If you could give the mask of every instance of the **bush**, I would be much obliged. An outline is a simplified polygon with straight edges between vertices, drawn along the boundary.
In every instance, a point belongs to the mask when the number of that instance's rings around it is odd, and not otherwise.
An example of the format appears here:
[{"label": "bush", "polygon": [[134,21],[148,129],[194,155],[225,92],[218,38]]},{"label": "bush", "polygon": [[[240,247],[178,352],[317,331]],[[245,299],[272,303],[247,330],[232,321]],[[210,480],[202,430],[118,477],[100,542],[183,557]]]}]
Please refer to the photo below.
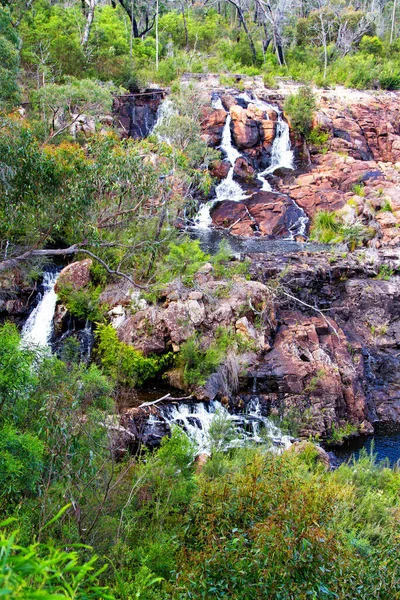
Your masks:
[{"label": "bush", "polygon": [[114,379],[118,384],[132,386],[140,386],[144,384],[146,380],[154,378],[159,373],[164,370],[171,360],[171,355],[167,354],[160,357],[152,356],[145,357],[142,353],[127,345],[119,341],[115,329],[110,325],[99,325],[96,330],[95,334],[98,342],[97,347],[97,352],[104,370],[106,374]]},{"label": "bush", "polygon": [[311,132],[312,126],[313,115],[316,108],[316,102],[311,88],[304,86],[298,89],[297,94],[289,95],[285,101],[284,108],[290,119],[291,124],[294,130],[301,135],[306,136]]},{"label": "bush", "polygon": [[10,425],[4,425],[0,430],[0,470],[2,482],[0,493],[0,506],[4,509],[6,504],[21,501],[22,497],[37,492],[37,486],[40,478],[43,465],[44,445],[36,436],[29,433],[22,433],[18,431]]},{"label": "bush", "polygon": [[364,35],[361,41],[359,46],[359,50],[364,53],[377,56],[383,54],[384,46],[382,40],[376,36],[368,36]]},{"label": "bush", "polygon": [[338,214],[334,212],[324,211],[320,211],[315,214],[312,224],[310,236],[312,240],[325,244],[329,244],[348,243],[350,250],[354,250],[356,247],[361,246],[366,242],[374,237],[375,233],[372,229],[365,227],[360,223],[356,222],[350,225],[344,224]]},{"label": "bush", "polygon": [[63,599],[78,600],[113,600],[113,596],[107,592],[107,588],[99,585],[99,578],[106,566],[96,569],[95,564],[98,558],[94,556],[83,562],[78,550],[69,550],[49,544],[34,543],[26,547],[16,544],[17,532],[9,534],[1,530],[0,535],[0,587],[3,596],[15,600],[25,600],[29,598],[35,598],[43,600]]}]

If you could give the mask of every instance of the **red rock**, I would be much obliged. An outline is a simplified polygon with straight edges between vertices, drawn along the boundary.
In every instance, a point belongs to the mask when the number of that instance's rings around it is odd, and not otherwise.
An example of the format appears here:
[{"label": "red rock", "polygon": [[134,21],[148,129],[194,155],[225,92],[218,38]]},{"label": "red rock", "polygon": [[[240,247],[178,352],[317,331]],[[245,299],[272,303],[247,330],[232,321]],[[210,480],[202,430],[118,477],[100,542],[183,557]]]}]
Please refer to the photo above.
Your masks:
[{"label": "red rock", "polygon": [[226,178],[227,175],[230,169],[230,163],[226,161],[218,160],[211,162],[209,169],[212,176],[221,180]]},{"label": "red rock", "polygon": [[234,167],[234,171],[237,176],[245,180],[250,180],[254,179],[255,175],[255,171],[248,160],[244,157],[241,157],[236,160]]},{"label": "red rock", "polygon": [[211,146],[218,146],[221,142],[223,129],[227,116],[227,112],[222,109],[214,109],[210,107],[204,107],[202,111],[201,129],[206,142]]},{"label": "red rock", "polygon": [[232,131],[235,144],[240,149],[252,148],[258,144],[260,140],[260,132],[257,121],[249,117],[246,109],[244,109],[238,105],[231,106],[230,112],[232,119]]}]

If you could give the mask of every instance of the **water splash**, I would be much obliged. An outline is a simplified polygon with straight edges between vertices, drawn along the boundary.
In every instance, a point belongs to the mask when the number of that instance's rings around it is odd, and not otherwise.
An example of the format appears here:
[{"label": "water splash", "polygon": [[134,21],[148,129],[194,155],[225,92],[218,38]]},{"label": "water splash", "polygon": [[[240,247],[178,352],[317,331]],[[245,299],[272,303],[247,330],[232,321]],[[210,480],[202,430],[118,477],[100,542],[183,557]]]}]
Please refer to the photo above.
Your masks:
[{"label": "water splash", "polygon": [[215,192],[216,197],[208,203],[202,205],[194,220],[196,229],[206,229],[211,225],[212,221],[210,212],[214,204],[219,201],[228,200],[237,202],[247,198],[247,196],[237,181],[233,180],[234,172],[234,166],[237,159],[243,155],[233,146],[230,126],[232,120],[229,113],[224,126],[220,148],[226,155],[226,159],[231,165],[226,178],[216,187]]},{"label": "water splash", "polygon": [[211,105],[212,108],[218,110],[224,110],[224,108],[221,99],[216,93],[212,94]]},{"label": "water splash", "polygon": [[[231,435],[227,436],[223,445],[220,449],[226,450],[233,447],[240,447],[250,442],[261,444],[270,444],[272,450],[281,451],[291,446],[291,438],[283,434],[280,429],[262,414],[259,400],[255,399],[250,402],[247,411],[239,414],[231,414],[219,401],[212,401],[208,403],[192,403],[168,404],[159,408],[161,417],[169,426],[176,425],[182,427],[189,437],[196,445],[198,453],[211,453],[214,436],[212,430],[217,418],[229,425]],[[153,415],[148,421],[154,424],[159,423]]]},{"label": "water splash", "polygon": [[53,330],[53,320],[57,299],[57,295],[54,290],[55,285],[58,278],[59,273],[54,271],[45,271],[43,277],[43,292],[36,307],[29,316],[22,330],[21,336],[23,345],[30,346],[48,347]]},{"label": "water splash", "polygon": [[171,145],[171,139],[162,132],[163,128],[167,126],[172,116],[176,115],[176,111],[173,102],[167,98],[160,105],[157,112],[156,122],[151,133],[156,135],[160,142],[164,142]]}]

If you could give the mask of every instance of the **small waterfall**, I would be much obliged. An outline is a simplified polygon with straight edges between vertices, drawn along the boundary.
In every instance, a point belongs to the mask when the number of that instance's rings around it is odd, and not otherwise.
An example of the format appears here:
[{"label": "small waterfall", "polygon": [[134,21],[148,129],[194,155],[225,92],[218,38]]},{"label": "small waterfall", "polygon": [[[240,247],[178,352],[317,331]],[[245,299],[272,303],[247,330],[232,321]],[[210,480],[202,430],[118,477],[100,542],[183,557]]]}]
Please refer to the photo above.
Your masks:
[{"label": "small waterfall", "polygon": [[169,137],[162,133],[162,127],[167,124],[170,119],[176,112],[172,101],[167,98],[160,105],[157,112],[157,116],[155,124],[151,133],[156,135],[159,141],[171,144],[171,141]]},{"label": "small waterfall", "polygon": [[[266,176],[274,173],[277,169],[284,168],[292,170],[294,167],[294,154],[291,147],[289,126],[283,118],[282,112],[278,106],[269,104],[258,98],[253,92],[244,92],[238,96],[246,102],[254,104],[259,109],[266,112],[273,110],[277,116],[275,137],[272,145],[271,154],[271,163],[269,167],[262,172],[258,173],[257,177],[262,183],[262,191],[274,191],[269,183],[265,178]],[[292,199],[292,201],[299,213],[299,218],[289,229],[290,234],[287,240],[294,240],[296,236],[300,236],[305,237],[309,219],[303,209]]]},{"label": "small waterfall", "polygon": [[231,165],[226,178],[215,189],[216,197],[212,200],[201,207],[195,218],[195,227],[199,229],[206,229],[211,225],[212,221],[210,211],[214,204],[219,201],[228,200],[237,202],[246,198],[248,198],[238,183],[233,179],[235,162],[242,154],[233,146],[230,127],[231,123],[231,117],[229,113],[224,126],[220,148],[226,155],[226,159]]},{"label": "small waterfall", "polygon": [[59,273],[49,270],[44,272],[43,281],[43,292],[36,307],[29,316],[22,330],[21,336],[23,344],[29,346],[47,347],[50,341],[53,329],[53,319],[57,300],[57,296],[54,289]]},{"label": "small waterfall", "polygon": [[[259,400],[252,400],[249,404],[247,412],[239,414],[231,414],[219,401],[212,401],[208,403],[191,403],[169,404],[159,407],[160,414],[164,422],[182,427],[188,435],[196,444],[198,453],[206,453],[210,454],[213,441],[213,426],[218,430],[226,432],[228,428],[227,435],[221,435],[222,440],[218,440],[222,449],[226,450],[233,447],[239,447],[249,442],[258,443],[271,443],[274,450],[278,451],[288,448],[291,444],[291,438],[283,433],[266,417],[262,415]],[[155,416],[150,416],[149,423],[155,425],[160,423]],[[220,419],[219,424],[215,419]]]},{"label": "small waterfall", "polygon": [[283,120],[282,113],[277,107],[273,107],[277,114],[276,132],[271,151],[271,165],[259,175],[264,176],[268,174],[272,174],[277,169],[282,168],[293,169],[294,157],[291,149],[290,136],[290,132],[288,124]]},{"label": "small waterfall", "polygon": [[220,110],[224,110],[224,108],[220,97],[215,93],[213,93],[212,96],[211,102],[211,106],[213,109]]}]

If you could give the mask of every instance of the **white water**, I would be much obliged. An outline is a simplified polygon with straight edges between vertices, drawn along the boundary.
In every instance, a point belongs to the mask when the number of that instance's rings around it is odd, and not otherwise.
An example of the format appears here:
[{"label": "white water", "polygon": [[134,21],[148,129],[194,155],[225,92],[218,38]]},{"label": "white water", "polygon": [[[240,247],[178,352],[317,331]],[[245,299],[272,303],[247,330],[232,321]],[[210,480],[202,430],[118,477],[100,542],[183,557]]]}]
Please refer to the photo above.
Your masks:
[{"label": "white water", "polygon": [[216,195],[215,199],[201,206],[199,211],[195,218],[195,227],[199,229],[206,229],[211,225],[212,221],[210,213],[211,209],[216,202],[224,200],[228,200],[237,202],[247,197],[237,181],[233,180],[235,162],[242,154],[233,146],[230,126],[232,117],[228,114],[223,130],[222,139],[220,149],[224,151],[226,155],[226,159],[231,165],[226,178],[217,186],[215,191]]},{"label": "white water", "polygon": [[[249,442],[260,443],[272,442],[271,449],[279,451],[287,448],[292,444],[289,436],[285,435],[267,418],[261,415],[260,403],[256,400],[251,402],[247,412],[237,415],[229,413],[218,400],[207,403],[195,403],[169,404],[159,408],[162,419],[170,425],[177,425],[183,428],[190,438],[196,445],[198,453],[210,454],[215,441],[215,430],[226,431],[226,424],[230,425],[229,430],[229,435],[224,438],[222,434],[217,441],[219,449],[224,450],[234,447],[239,447]],[[157,418],[151,417],[149,421],[155,423]]]},{"label": "white water", "polygon": [[[238,97],[264,112],[264,118],[269,119],[268,112],[273,111],[277,115],[275,135],[271,150],[271,164],[267,169],[257,174],[257,178],[262,184],[261,191],[275,192],[266,178],[267,175],[272,175],[277,169],[284,168],[292,170],[294,166],[294,154],[291,148],[289,126],[283,118],[282,112],[278,106],[270,104],[260,99],[253,92],[242,92]],[[195,228],[204,230],[209,228],[212,224],[212,220],[210,212],[216,201],[227,200],[239,201],[248,198],[237,181],[233,180],[235,160],[242,155],[233,145],[230,130],[231,118],[229,114],[223,130],[222,142],[220,148],[225,151],[231,167],[226,178],[216,188],[216,198],[202,206],[195,218]],[[292,200],[293,204],[298,208],[301,214],[297,221],[289,229],[289,235],[287,240],[294,240],[296,235],[305,236],[309,220],[305,212]],[[216,109],[223,108],[221,100],[217,95],[212,97],[212,107]]]},{"label": "white water", "polygon": [[176,113],[173,103],[170,99],[166,98],[160,105],[158,109],[156,122],[151,133],[155,134],[160,142],[164,142],[171,145],[171,141],[169,137],[162,133],[163,127],[167,125],[172,116]]},{"label": "white water", "polygon": [[44,271],[43,284],[44,291],[42,296],[39,300],[38,304],[29,316],[22,330],[21,336],[23,345],[43,347],[48,347],[53,328],[53,319],[57,300],[57,296],[54,289],[59,273],[56,272]]}]

